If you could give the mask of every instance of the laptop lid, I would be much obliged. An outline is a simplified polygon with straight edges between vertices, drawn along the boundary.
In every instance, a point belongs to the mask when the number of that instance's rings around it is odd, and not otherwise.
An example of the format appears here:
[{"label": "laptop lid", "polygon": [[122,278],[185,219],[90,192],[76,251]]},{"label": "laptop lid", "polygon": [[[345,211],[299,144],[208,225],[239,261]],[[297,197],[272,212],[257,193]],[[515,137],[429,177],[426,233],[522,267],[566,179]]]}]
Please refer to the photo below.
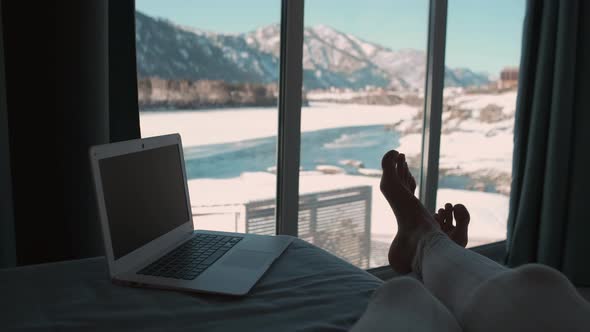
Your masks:
[{"label": "laptop lid", "polygon": [[173,247],[193,233],[193,224],[181,140],[179,134],[174,134],[95,146],[90,149],[90,156],[105,250],[111,276],[126,272],[151,259],[163,251]]}]

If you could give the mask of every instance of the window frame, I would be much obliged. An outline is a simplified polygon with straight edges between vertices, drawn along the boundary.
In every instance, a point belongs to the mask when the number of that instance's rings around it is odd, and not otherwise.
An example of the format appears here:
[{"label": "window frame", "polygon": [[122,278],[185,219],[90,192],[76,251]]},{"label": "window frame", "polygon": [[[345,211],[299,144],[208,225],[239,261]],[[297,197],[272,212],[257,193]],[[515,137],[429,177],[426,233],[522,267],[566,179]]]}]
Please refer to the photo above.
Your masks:
[{"label": "window frame", "polygon": [[422,143],[422,153],[419,196],[424,205],[431,214],[435,212],[438,187],[439,164],[441,131],[445,66],[446,38],[446,26],[448,4],[447,0],[430,0],[427,57],[425,96]]},{"label": "window frame", "polygon": [[[298,236],[300,144],[301,134],[301,116],[302,98],[304,19],[304,0],[281,0],[281,23],[278,122],[276,195],[276,235]],[[435,212],[438,186],[443,97],[448,0],[429,0],[428,36],[427,41],[427,62],[425,84],[423,131],[421,149],[420,200],[431,213]],[[504,240],[470,248],[475,251],[503,246]],[[368,268],[368,272],[381,272],[385,267]],[[139,130],[139,108],[137,108],[137,122]],[[135,45],[133,51],[133,61],[135,61]],[[137,137],[141,137],[138,130]],[[132,1],[134,9],[136,4]]]},{"label": "window frame", "polygon": [[[279,91],[277,167],[276,221],[276,235],[298,236],[300,143],[301,133],[302,82],[303,72],[302,64],[304,29],[304,0],[282,0],[281,17],[281,41]],[[434,214],[437,198],[444,84],[448,0],[429,0],[429,11],[427,47],[427,58],[421,161],[420,186],[420,199],[427,209]],[[472,248],[476,252],[481,248],[501,246],[504,240]],[[370,272],[383,273],[383,267],[369,268]]]},{"label": "window frame", "polygon": [[[277,154],[276,235],[298,236],[298,227],[299,180],[301,123],[301,98],[303,70],[302,65],[304,29],[304,0],[282,0],[281,27],[281,37],[279,107],[278,145]],[[427,47],[427,63],[425,85],[425,95],[421,161],[420,188],[420,199],[429,211],[435,212],[438,185],[440,142],[444,80],[447,6],[447,0],[430,0]]]},{"label": "window frame", "polygon": [[281,17],[280,64],[277,156],[276,228],[276,235],[289,235],[297,237],[298,233],[299,181],[301,122],[302,88],[303,67],[302,69],[304,23],[304,0],[282,0]]}]

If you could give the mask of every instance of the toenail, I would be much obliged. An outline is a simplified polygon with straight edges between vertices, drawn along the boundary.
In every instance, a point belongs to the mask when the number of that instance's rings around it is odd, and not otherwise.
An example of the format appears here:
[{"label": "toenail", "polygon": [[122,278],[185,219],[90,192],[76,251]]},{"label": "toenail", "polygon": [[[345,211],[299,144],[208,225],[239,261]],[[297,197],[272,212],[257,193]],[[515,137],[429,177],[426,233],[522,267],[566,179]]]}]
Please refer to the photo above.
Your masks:
[{"label": "toenail", "polygon": [[389,165],[385,164],[390,160],[390,158],[394,157],[392,160],[394,161],[396,157],[397,151],[395,150],[391,150],[384,154],[384,155],[382,159],[381,165],[383,169],[387,169],[391,167],[393,165]]}]

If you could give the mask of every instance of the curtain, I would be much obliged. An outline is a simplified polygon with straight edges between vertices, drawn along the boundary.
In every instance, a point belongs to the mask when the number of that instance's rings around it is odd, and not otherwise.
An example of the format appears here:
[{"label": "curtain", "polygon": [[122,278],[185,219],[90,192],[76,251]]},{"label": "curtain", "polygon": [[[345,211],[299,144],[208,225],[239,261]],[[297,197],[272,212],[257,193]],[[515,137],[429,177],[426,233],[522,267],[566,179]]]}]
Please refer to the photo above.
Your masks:
[{"label": "curtain", "polygon": [[[116,1],[86,1],[64,0],[51,5],[51,11],[45,11],[41,20],[30,20],[30,6],[19,6],[17,1],[3,1],[4,52],[6,65],[6,122],[8,139],[10,173],[8,190],[12,197],[13,229],[4,226],[4,208],[1,213],[3,220],[0,248],[17,265],[33,264],[103,255],[103,245],[92,181],[88,151],[89,146],[140,137],[136,84],[124,84],[135,80],[135,43],[110,49],[109,31],[113,30],[112,36],[122,35],[134,40],[134,0]],[[120,81],[113,99],[109,98],[110,82]],[[111,22],[108,15],[110,10],[119,12]],[[8,173],[1,168],[0,177]],[[115,69],[110,68],[110,63],[117,64]]]},{"label": "curtain", "polygon": [[10,267],[15,266],[16,262],[14,235],[14,227],[12,191],[12,186],[10,166],[10,158],[9,143],[6,107],[6,94],[5,85],[4,62],[3,30],[2,25],[2,4],[0,1],[0,194],[1,198],[0,205],[0,268]]},{"label": "curtain", "polygon": [[528,0],[525,18],[520,77],[514,135],[513,176],[507,239],[507,265],[512,266],[533,262],[545,264],[560,270],[577,286],[590,286],[590,265],[587,257],[590,252],[590,216],[588,212],[590,193],[590,109],[590,22],[590,1]]}]

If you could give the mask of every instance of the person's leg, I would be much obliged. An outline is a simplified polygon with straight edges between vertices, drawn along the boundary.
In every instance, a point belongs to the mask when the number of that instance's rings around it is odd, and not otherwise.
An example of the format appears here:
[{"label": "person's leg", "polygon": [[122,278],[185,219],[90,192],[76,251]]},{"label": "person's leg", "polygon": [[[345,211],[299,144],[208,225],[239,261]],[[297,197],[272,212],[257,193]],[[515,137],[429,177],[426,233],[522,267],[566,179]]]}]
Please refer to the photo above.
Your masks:
[{"label": "person's leg", "polygon": [[446,305],[466,331],[520,331],[524,330],[549,331],[590,331],[590,304],[583,299],[567,279],[556,270],[539,264],[528,264],[515,269],[509,269],[474,252],[460,247],[445,235],[438,233],[432,233],[425,236],[419,245],[414,262],[415,271],[421,279],[427,289]]},{"label": "person's leg", "polygon": [[353,327],[352,332],[371,331],[461,331],[457,321],[447,308],[428,292],[420,282],[415,279],[407,277],[398,277],[387,282],[376,290],[365,312]]},{"label": "person's leg", "polygon": [[528,264],[517,268],[506,271],[486,280],[466,298],[466,303],[460,316],[455,316],[466,331],[573,331],[585,332],[590,331],[590,303],[583,299],[566,277],[556,270],[539,264]]},{"label": "person's leg", "polygon": [[[590,305],[581,298],[567,279],[558,272],[549,268],[534,266],[511,270],[454,243],[446,234],[441,231],[441,227],[409,190],[409,172],[403,160],[396,151],[389,151],[382,160],[383,171],[381,190],[393,209],[398,223],[398,232],[390,248],[389,259],[392,268],[401,273],[416,272],[420,275],[425,285],[455,316],[459,322],[466,330],[487,328],[493,330],[509,329],[514,330],[537,326],[542,330],[563,329],[568,324],[572,324],[568,328],[586,330],[590,329]],[[564,315],[568,321],[555,317],[556,312]]]},{"label": "person's leg", "polygon": [[509,269],[489,259],[470,250],[467,250],[453,242],[448,236],[439,232],[432,232],[424,235],[418,245],[412,268],[428,289],[448,307],[458,317],[467,305],[467,297],[475,291],[485,281],[509,270]]}]

